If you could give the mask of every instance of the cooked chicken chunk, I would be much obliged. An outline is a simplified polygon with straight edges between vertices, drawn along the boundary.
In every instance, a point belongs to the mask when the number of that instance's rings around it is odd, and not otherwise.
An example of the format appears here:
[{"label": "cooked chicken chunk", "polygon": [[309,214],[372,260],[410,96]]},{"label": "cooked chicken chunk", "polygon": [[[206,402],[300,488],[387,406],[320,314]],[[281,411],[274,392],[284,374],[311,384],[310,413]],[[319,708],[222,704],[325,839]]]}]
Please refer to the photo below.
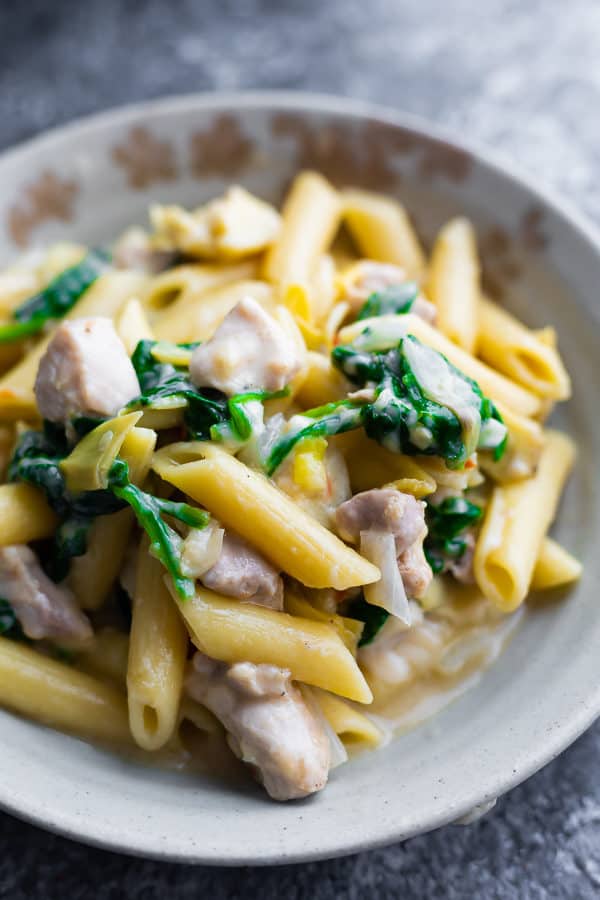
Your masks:
[{"label": "cooked chicken chunk", "polygon": [[279,610],[283,609],[283,581],[277,570],[244,540],[236,534],[229,531],[224,535],[221,553],[216,563],[199,577],[203,584],[211,590],[249,602]]},{"label": "cooked chicken chunk", "polygon": [[45,638],[65,642],[81,642],[93,636],[89,621],[76,604],[73,594],[67,589],[52,582],[43,572],[33,551],[25,545],[0,547],[0,595],[10,603],[27,637],[36,640]]},{"label": "cooked chicken chunk", "polygon": [[102,317],[64,321],[56,330],[40,362],[35,385],[35,392],[38,408],[43,418],[56,422],[67,422],[71,417],[80,415],[110,417],[114,415],[130,400],[139,394],[140,389],[135,371],[122,342],[118,336],[110,319]]},{"label": "cooked chicken chunk", "polygon": [[175,264],[179,253],[170,249],[163,249],[154,246],[149,235],[142,228],[132,227],[122,235],[114,248],[113,255],[113,263],[116,268],[137,270],[151,274],[156,274]]},{"label": "cooked chicken chunk", "polygon": [[412,496],[390,488],[380,488],[359,493],[338,507],[336,511],[337,530],[344,540],[358,543],[361,531],[378,531],[394,535],[399,569],[407,595],[413,598],[423,597],[432,578],[432,571],[424,555],[423,542],[427,532],[424,517],[425,504]]},{"label": "cooked chicken chunk", "polygon": [[277,391],[286,386],[301,368],[301,362],[295,344],[279,323],[251,298],[247,297],[238,303],[227,315],[215,332],[212,338],[195,349],[191,358],[190,373],[193,383],[199,387],[211,387],[231,395],[254,389]]},{"label": "cooked chicken chunk", "polygon": [[424,504],[416,500],[412,495],[406,494],[392,488],[382,488],[360,492],[339,506],[336,511],[336,521],[339,534],[344,540],[355,543],[359,542],[361,531],[373,530],[391,533],[395,538],[397,555],[409,548],[422,534],[424,527]]},{"label": "cooked chicken chunk", "polygon": [[[400,267],[392,264],[382,263],[370,260],[361,260],[352,270],[353,276],[345,288],[344,297],[351,305],[353,311],[357,312],[366,301],[372,293],[379,292],[391,287],[404,284],[408,279],[404,270]],[[436,314],[436,306],[419,293],[411,309],[412,312],[430,323],[435,322]]]},{"label": "cooked chicken chunk", "polygon": [[238,757],[255,768],[258,777],[271,797],[277,801],[302,798],[322,789],[327,781],[330,762],[330,748],[326,734],[307,708],[298,689],[292,684],[289,671],[265,664],[238,663],[230,665],[212,660],[201,653],[195,654],[186,684],[189,694],[209,709],[225,726],[231,748]]}]

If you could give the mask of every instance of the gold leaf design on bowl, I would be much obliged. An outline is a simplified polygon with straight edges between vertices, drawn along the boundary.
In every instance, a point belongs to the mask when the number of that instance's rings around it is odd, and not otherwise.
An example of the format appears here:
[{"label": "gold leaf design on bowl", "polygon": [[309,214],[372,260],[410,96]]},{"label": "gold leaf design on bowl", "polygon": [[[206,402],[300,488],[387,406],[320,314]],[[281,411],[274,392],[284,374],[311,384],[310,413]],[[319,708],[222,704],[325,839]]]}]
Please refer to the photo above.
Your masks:
[{"label": "gold leaf design on bowl", "polygon": [[129,131],[125,140],[121,143],[114,146],[112,150],[112,158],[125,172],[129,186],[135,189],[143,189],[159,181],[176,179],[178,173],[175,158],[175,151],[172,143],[166,140],[162,140],[153,135],[148,129],[142,126],[135,126]]},{"label": "gold leaf design on bowl", "polygon": [[12,239],[20,247],[27,247],[31,238],[31,233],[35,227],[48,220],[56,219],[67,222],[74,218],[74,202],[80,187],[76,181],[63,179],[49,170],[44,170],[36,180],[23,187],[22,193],[16,203],[8,209],[7,226]]},{"label": "gold leaf design on bowl", "polygon": [[196,177],[201,178],[207,175],[215,175],[224,177],[237,175],[252,162],[255,148],[254,143],[242,130],[236,117],[226,114],[221,114],[205,129],[197,131],[191,135],[189,149],[191,170]]}]

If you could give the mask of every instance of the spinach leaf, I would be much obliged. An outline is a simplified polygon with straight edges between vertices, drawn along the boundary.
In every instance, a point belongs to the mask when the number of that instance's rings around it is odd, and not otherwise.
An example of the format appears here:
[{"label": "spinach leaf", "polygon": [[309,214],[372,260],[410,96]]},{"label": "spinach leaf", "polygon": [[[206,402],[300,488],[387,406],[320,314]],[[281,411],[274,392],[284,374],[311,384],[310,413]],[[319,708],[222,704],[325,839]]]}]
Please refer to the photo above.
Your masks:
[{"label": "spinach leaf", "polygon": [[293,428],[276,441],[265,463],[265,469],[268,475],[272,475],[281,463],[300,440],[310,437],[333,435],[359,428],[362,422],[363,407],[349,400],[340,400],[302,413],[295,418],[299,424],[299,428]]},{"label": "spinach leaf", "polygon": [[370,644],[374,639],[389,617],[390,614],[382,608],[368,603],[361,592],[360,596],[349,604],[346,609],[345,615],[363,622],[364,628],[360,639],[357,646],[361,647]]},{"label": "spinach leaf", "polygon": [[482,508],[461,497],[447,497],[440,505],[427,504],[426,511],[426,520],[428,528],[428,533],[424,543],[424,552],[434,574],[444,571],[448,562],[458,560],[464,555],[467,545],[464,533],[480,520],[483,513]]},{"label": "spinach leaf", "polygon": [[6,637],[18,640],[28,641],[22,630],[19,622],[10,603],[5,599],[0,597],[0,635]]},{"label": "spinach leaf", "polygon": [[181,539],[177,532],[163,520],[163,516],[171,516],[194,528],[204,528],[210,517],[208,513],[184,503],[158,498],[140,489],[129,481],[127,463],[121,460],[116,460],[109,474],[109,488],[115,495],[131,506],[139,524],[147,533],[151,543],[151,551],[161,562],[171,576],[178,594],[184,600],[194,596],[195,584],[193,579],[185,576],[181,570],[181,558],[180,553]]},{"label": "spinach leaf", "polygon": [[66,269],[58,275],[41,291],[20,305],[13,313],[14,322],[0,327],[0,343],[11,341],[40,332],[48,320],[61,318],[70,310],[81,296],[106,269],[111,256],[103,250],[97,249],[91,251],[78,263]]},{"label": "spinach leaf", "polygon": [[356,318],[357,321],[377,316],[392,314],[405,314],[409,312],[418,296],[420,286],[415,282],[406,282],[398,285],[393,285],[372,293],[360,310]]}]

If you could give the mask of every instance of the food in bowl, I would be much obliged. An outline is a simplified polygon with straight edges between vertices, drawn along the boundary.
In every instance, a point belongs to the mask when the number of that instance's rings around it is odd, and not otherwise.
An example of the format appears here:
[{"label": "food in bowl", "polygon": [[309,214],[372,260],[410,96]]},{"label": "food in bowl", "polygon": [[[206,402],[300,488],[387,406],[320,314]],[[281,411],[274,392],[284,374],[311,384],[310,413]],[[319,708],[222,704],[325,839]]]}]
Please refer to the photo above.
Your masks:
[{"label": "food in bowl", "polygon": [[225,744],[251,768],[274,800],[300,799],[325,787],[330,770],[354,751],[379,746],[394,726],[404,727],[450,697],[498,653],[530,591],[568,584],[580,576],[580,563],[547,535],[575,455],[571,438],[543,425],[554,404],[568,398],[571,388],[551,327],[533,332],[482,292],[474,226],[455,217],[440,231],[428,260],[400,203],[362,190],[337,191],[316,172],[298,174],[281,212],[238,186],[192,212],[175,205],[150,209],[151,230],[131,229],[108,251],[63,243],[19,260],[0,276],[1,445],[5,484],[0,485],[0,703],[17,712],[95,740],[180,759],[204,752],[203,741]]}]

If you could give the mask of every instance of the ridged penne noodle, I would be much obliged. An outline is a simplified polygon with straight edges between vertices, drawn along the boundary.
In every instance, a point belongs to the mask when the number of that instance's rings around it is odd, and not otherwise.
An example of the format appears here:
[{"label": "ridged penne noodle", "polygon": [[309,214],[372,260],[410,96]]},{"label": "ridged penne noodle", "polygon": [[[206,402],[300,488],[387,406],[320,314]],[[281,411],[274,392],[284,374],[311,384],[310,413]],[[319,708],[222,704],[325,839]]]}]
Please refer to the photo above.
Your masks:
[{"label": "ridged penne noodle", "polygon": [[570,396],[571,390],[570,380],[557,350],[539,337],[509,313],[487,298],[482,298],[480,303],[478,345],[478,353],[484,361],[528,389],[544,398],[554,400],[565,400]]},{"label": "ridged penne noodle", "polygon": [[137,561],[127,673],[127,691],[130,728],[135,742],[145,750],[158,750],[168,742],[177,728],[188,642],[187,633],[164,582],[162,566],[149,552],[149,541],[145,537],[140,545]]},{"label": "ridged penne noodle", "polygon": [[339,195],[324,177],[314,172],[303,172],[296,177],[283,206],[283,223],[279,237],[267,253],[264,264],[264,276],[278,288],[281,299],[292,311],[308,321],[314,321],[323,311],[315,294],[314,283],[321,257],[328,249],[338,228],[341,214],[341,205]]},{"label": "ridged penne noodle", "polygon": [[207,656],[230,663],[242,661],[270,664],[289,669],[293,679],[323,688],[362,703],[371,703],[371,692],[354,658],[332,626],[252,604],[245,604],[200,588],[192,599],[177,605],[186,623],[193,643]]},{"label": "ridged penne noodle", "polygon": [[541,549],[535,565],[531,585],[532,590],[544,590],[564,586],[579,579],[583,570],[582,564],[563,547],[550,537],[546,537],[542,543]]},{"label": "ridged penne noodle", "polygon": [[[131,509],[125,509],[116,513],[97,517],[93,523],[87,538],[87,548],[85,554],[72,558],[68,581],[82,609],[95,610],[101,606],[115,582],[124,563],[134,519]],[[156,433],[150,429],[135,427],[128,433],[121,448],[120,457],[128,463],[130,478],[134,484],[142,484],[149,471],[156,442]]]},{"label": "ridged penne noodle", "polygon": [[58,520],[41,491],[31,485],[22,483],[0,485],[0,546],[25,543],[49,537],[53,534],[58,524]]},{"label": "ridged penne noodle", "polygon": [[409,278],[418,280],[423,277],[425,269],[425,257],[418,238],[410,222],[407,212],[399,202],[381,195],[353,189],[342,192],[343,208],[343,219],[360,251],[363,256],[376,261],[396,264],[403,268]]},{"label": "ridged penne noodle", "polygon": [[200,296],[209,292],[214,292],[230,284],[240,281],[252,280],[257,274],[258,264],[253,259],[233,264],[190,264],[175,266],[153,277],[149,282],[142,296],[143,305],[153,313],[165,313],[169,310],[176,308],[184,311],[195,304]]},{"label": "ridged penne noodle", "polygon": [[273,304],[273,288],[264,281],[245,280],[226,285],[216,290],[196,296],[184,295],[172,305],[153,322],[153,329],[157,339],[175,342],[184,342],[201,341],[210,338],[218,326],[227,314],[238,302],[246,297],[251,297],[267,309]]},{"label": "ridged penne noodle", "polygon": [[138,343],[143,340],[153,340],[154,336],[143,307],[138,297],[133,297],[125,303],[116,320],[116,330],[126,348],[127,352],[131,356],[135,350]]},{"label": "ridged penne noodle", "polygon": [[[401,327],[404,333],[413,335],[426,345],[443,354],[455,367],[478,383],[482,391],[497,403],[501,403],[522,416],[534,416],[540,408],[540,398],[528,390],[517,384],[454,344],[438,330],[414,314],[410,313],[402,317]],[[366,329],[375,327],[383,334],[389,326],[398,331],[398,316],[382,316],[372,319],[365,319],[343,328],[338,335],[339,343],[349,343]]]},{"label": "ridged penne noodle", "polygon": [[498,404],[499,410],[508,429],[508,439],[506,448],[501,458],[496,461],[491,454],[479,454],[479,464],[484,473],[499,482],[504,483],[520,480],[534,475],[544,447],[544,433],[542,427],[537,421],[519,415],[502,405]]},{"label": "ridged penne noodle", "polygon": [[[31,419],[35,420],[38,416],[33,389],[39,363],[51,339],[51,333],[44,338],[12,369],[0,379],[0,420]],[[136,272],[114,271],[100,276],[88,289],[65,317],[67,319],[91,317],[100,315],[114,318],[127,300],[138,293],[145,280],[146,276]]]},{"label": "ridged penne noodle", "polygon": [[373,749],[383,743],[384,735],[368,717],[345,701],[332,694],[317,688],[312,688],[313,695],[325,717],[334,731],[347,747],[352,750],[369,748]]},{"label": "ridged penne noodle", "polygon": [[511,611],[521,604],[527,595],[542,542],[554,517],[563,486],[574,460],[575,449],[571,440],[559,432],[549,430],[546,434],[546,444],[535,475],[531,478],[513,484],[497,486],[492,494],[475,550],[474,569],[476,580],[483,593],[503,611]]},{"label": "ridged penne noodle", "polygon": [[248,467],[216,445],[207,443],[174,444],[155,454],[153,469],[164,479],[204,506],[224,524],[243,536],[281,569],[309,587],[331,587],[340,590],[377,581],[380,572],[310,516],[262,475]]},{"label": "ridged penne noodle", "polygon": [[418,497],[424,497],[434,492],[436,488],[434,477],[412,458],[392,452],[368,438],[361,432],[352,432],[334,439],[336,446],[342,446],[350,478],[351,488],[355,493],[381,487],[393,483],[398,489]]},{"label": "ridged penne noodle", "polygon": [[96,740],[126,744],[131,743],[125,696],[117,688],[83,672],[41,654],[27,646],[0,637],[0,704],[20,714],[61,730]]},{"label": "ridged penne noodle", "polygon": [[353,619],[333,613],[328,613],[312,605],[309,601],[292,591],[287,591],[285,598],[285,611],[293,615],[329,624],[335,629],[349,650],[356,656],[357,644],[361,636],[363,628],[362,624]]},{"label": "ridged penne noodle", "polygon": [[439,232],[433,248],[428,275],[427,288],[428,296],[436,306],[437,314],[436,325],[448,338],[471,354],[476,350],[478,331],[480,291],[480,272],[475,231],[469,220],[460,217],[451,220]]}]

